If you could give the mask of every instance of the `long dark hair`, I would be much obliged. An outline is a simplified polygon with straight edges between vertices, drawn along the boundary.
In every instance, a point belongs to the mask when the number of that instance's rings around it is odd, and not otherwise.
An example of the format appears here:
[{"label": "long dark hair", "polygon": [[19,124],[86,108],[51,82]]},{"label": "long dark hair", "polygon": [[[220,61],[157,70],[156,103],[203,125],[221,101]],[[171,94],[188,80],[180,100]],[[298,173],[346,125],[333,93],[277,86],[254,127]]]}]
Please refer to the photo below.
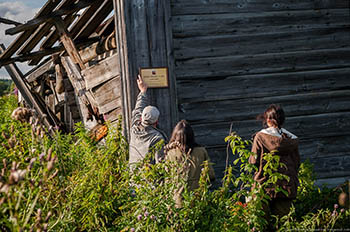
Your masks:
[{"label": "long dark hair", "polygon": [[175,142],[175,141],[180,143],[182,145],[182,149],[187,153],[189,150],[194,148],[195,147],[200,146],[195,142],[195,138],[193,130],[190,124],[185,120],[180,120],[174,128],[169,143]]},{"label": "long dark hair", "polygon": [[267,120],[269,120],[274,126],[279,128],[280,130],[285,120],[285,115],[284,111],[280,105],[276,104],[271,104],[265,111],[263,114],[258,115],[257,119],[263,121],[264,128],[265,127],[267,127]]}]

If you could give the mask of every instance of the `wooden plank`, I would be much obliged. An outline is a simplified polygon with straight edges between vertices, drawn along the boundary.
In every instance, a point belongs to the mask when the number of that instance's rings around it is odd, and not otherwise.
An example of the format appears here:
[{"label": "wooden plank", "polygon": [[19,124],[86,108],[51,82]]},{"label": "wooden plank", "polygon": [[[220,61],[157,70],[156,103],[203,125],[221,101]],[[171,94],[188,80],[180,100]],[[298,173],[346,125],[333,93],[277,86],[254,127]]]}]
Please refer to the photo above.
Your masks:
[{"label": "wooden plank", "polygon": [[[111,102],[115,100],[116,99],[121,97],[121,88],[120,90],[121,85],[120,81],[120,77],[118,76],[117,78],[113,78],[113,79],[93,89],[92,92],[96,102],[99,107]],[[121,105],[119,105],[115,107],[121,107]]]},{"label": "wooden plank", "polygon": [[325,49],[313,51],[307,51],[289,52],[265,54],[252,55],[234,56],[198,58],[175,62],[177,66],[176,75],[178,80],[203,78],[212,77],[221,77],[246,74],[280,73],[287,72],[302,71],[322,69],[341,68],[349,67],[350,53],[350,47],[344,47],[346,48],[332,49]]},{"label": "wooden plank", "polygon": [[25,76],[25,77],[29,84],[30,83],[34,81],[39,77],[45,73],[47,72],[54,67],[51,59],[49,59],[41,65],[37,66],[28,73]]},{"label": "wooden plank", "polygon": [[297,51],[302,51],[322,49],[332,49],[350,46],[350,24],[347,26],[342,26],[329,28],[307,29],[294,32],[285,32],[267,33],[248,35],[230,35],[208,36],[181,38],[174,39],[174,55],[177,60],[182,60],[203,57],[217,57],[235,55],[247,55],[269,53],[275,53]]},{"label": "wooden plank", "polygon": [[225,14],[201,15],[194,15],[174,17],[173,20],[174,21],[173,28],[174,38],[179,38],[216,35],[225,35],[229,34],[234,35],[247,35],[269,33],[294,32],[303,31],[308,29],[329,28],[336,26],[342,26],[349,25],[350,16],[347,8],[343,9],[312,10],[298,11],[276,12],[266,12],[262,11],[258,13]]},{"label": "wooden plank", "polygon": [[4,33],[8,35],[13,35],[23,31],[30,30],[36,28],[41,24],[49,22],[53,17],[62,17],[63,15],[67,15],[72,14],[77,11],[90,5],[92,1],[88,1],[80,0],[79,2],[75,3],[74,2],[76,1],[72,1],[72,4],[69,5],[58,9],[52,12],[51,11],[49,15],[44,15],[40,17],[37,17],[33,19],[28,21],[24,24],[19,25],[13,28],[7,29]]},{"label": "wooden plank", "polygon": [[277,2],[273,1],[259,0],[249,0],[251,1],[240,0],[233,2],[230,0],[211,1],[195,0],[187,1],[189,0],[171,0],[172,11],[172,15],[202,14],[223,13],[257,12],[278,11],[294,10],[313,9],[318,10],[323,9],[327,9],[348,8],[349,5],[347,0],[334,0],[330,1],[326,0],[302,1],[285,0],[281,0]]},{"label": "wooden plank", "polygon": [[[0,59],[6,59],[10,57],[16,52],[18,48],[20,48],[23,44],[32,34],[34,30],[27,30],[19,35],[16,39],[16,40],[12,42],[5,52],[1,54]],[[50,13],[60,2],[60,0],[56,0],[58,1],[49,1],[45,4],[43,8],[41,8],[39,12],[36,14],[34,18],[37,18]]]},{"label": "wooden plank", "polygon": [[105,0],[101,6],[90,19],[81,29],[74,38],[75,39],[80,38],[88,38],[98,27],[108,15],[112,12],[113,8],[113,2],[110,0]]},{"label": "wooden plank", "polygon": [[81,69],[85,69],[85,65],[82,60],[76,47],[69,35],[67,30],[66,26],[61,18],[57,18],[54,20],[55,26],[60,36],[60,39],[65,48],[66,51],[69,55],[73,61],[79,65]]},{"label": "wooden plank", "polygon": [[111,101],[105,104],[98,107],[99,111],[100,114],[104,114],[118,108],[120,109],[121,107],[122,102],[121,98],[116,98]]},{"label": "wooden plank", "polygon": [[102,61],[95,65],[89,67],[84,70],[82,70],[82,74],[85,80],[86,86],[87,89],[91,89],[115,77],[120,75],[120,69],[117,54],[114,55]]},{"label": "wooden plank", "polygon": [[75,96],[77,104],[79,104],[79,107],[78,107],[82,121],[83,121],[84,125],[88,122],[87,117],[89,113],[88,106],[89,105],[93,106],[97,106],[97,105],[93,97],[90,92],[86,90],[85,83],[85,82],[80,72],[77,67],[70,58],[71,57],[61,57],[62,64],[64,67],[66,71],[70,81],[74,88]]},{"label": "wooden plank", "polygon": [[[311,139],[335,136],[349,136],[350,132],[350,111],[346,112],[342,112],[311,115],[307,115],[291,117],[287,117],[285,125],[285,128],[298,136],[302,137],[304,139]],[[197,124],[192,125],[196,134],[197,142],[198,142],[207,146],[215,146],[224,144],[224,139],[229,133],[231,122],[213,123],[208,122],[208,123]],[[244,138],[248,139],[257,131],[261,129],[261,123],[255,120],[246,120],[242,121],[233,121],[233,131],[235,131]]]},{"label": "wooden plank", "polygon": [[212,77],[193,80],[178,81],[177,83],[179,87],[178,89],[179,103],[192,103],[205,101],[245,99],[250,98],[256,98],[312,92],[348,89],[350,88],[350,84],[348,76],[350,72],[350,67],[346,68],[317,70],[309,71],[293,72],[270,74],[232,76],[221,78]]},{"label": "wooden plank", "polygon": [[128,45],[126,25],[128,24],[130,4],[125,4],[124,6],[124,1],[117,0],[113,0],[114,15],[115,27],[115,31],[117,50],[119,55],[119,59],[118,59],[121,72],[121,81],[122,103],[123,127],[123,133],[125,137],[129,139],[130,137],[129,129],[130,129],[131,106],[133,93],[135,89],[135,83],[131,81],[129,68],[131,69],[128,61],[129,57],[128,48],[130,49],[130,45]]},{"label": "wooden plank", "polygon": [[[207,123],[209,120],[211,123],[218,122],[232,121],[249,120],[254,120],[258,114],[262,112],[272,103],[276,103],[281,104],[289,116],[297,116],[350,111],[350,107],[348,104],[350,97],[350,89],[346,90],[321,92],[312,92],[300,94],[286,95],[278,95],[271,97],[267,92],[265,97],[218,101],[218,100],[206,102],[206,101],[191,103],[184,103],[180,105],[183,112],[179,114],[181,118],[186,118],[196,123]],[[295,102],[292,105],[291,102]]]},{"label": "wooden plank", "polygon": [[119,116],[123,115],[122,114],[122,110],[121,108],[117,108],[115,109],[110,112],[104,114],[105,119],[106,121],[115,122],[118,120]]}]

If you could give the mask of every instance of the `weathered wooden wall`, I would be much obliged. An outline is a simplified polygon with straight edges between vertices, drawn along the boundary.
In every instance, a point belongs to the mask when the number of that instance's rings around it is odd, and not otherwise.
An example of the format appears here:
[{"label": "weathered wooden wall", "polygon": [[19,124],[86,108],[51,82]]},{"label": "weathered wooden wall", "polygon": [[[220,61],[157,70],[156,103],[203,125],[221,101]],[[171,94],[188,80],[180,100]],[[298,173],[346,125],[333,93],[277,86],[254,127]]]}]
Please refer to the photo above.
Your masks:
[{"label": "weathered wooden wall", "polygon": [[153,89],[148,90],[152,104],[158,107],[160,111],[159,127],[169,135],[177,119],[175,76],[173,75],[174,65],[172,42],[172,29],[169,23],[171,18],[170,7],[170,1],[136,0],[114,0],[116,27],[116,32],[118,47],[121,55],[122,79],[122,87],[124,90],[124,105],[126,109],[123,113],[126,118],[126,127],[130,126],[131,112],[134,108],[137,95],[139,92],[136,82],[138,72],[140,67],[169,67],[169,88]]},{"label": "weathered wooden wall", "polygon": [[270,103],[279,103],[284,107],[287,117],[285,128],[299,136],[301,140],[300,148],[303,161],[308,158],[314,163],[318,178],[331,184],[350,177],[350,82],[350,15],[349,0],[302,0],[298,1],[290,0],[273,1],[269,0],[171,0],[171,6],[176,79],[180,118],[188,119],[193,125],[198,142],[206,146],[215,165],[217,176],[222,177],[226,156],[224,138],[229,133],[231,121],[235,132],[247,139],[262,126],[255,119],[256,115],[262,112]]}]

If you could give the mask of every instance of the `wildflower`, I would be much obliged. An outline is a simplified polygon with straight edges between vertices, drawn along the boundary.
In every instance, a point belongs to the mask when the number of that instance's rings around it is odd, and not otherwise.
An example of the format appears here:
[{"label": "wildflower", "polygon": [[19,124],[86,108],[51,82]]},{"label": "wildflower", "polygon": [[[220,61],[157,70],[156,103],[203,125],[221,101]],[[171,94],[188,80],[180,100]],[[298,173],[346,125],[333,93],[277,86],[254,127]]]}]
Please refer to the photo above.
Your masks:
[{"label": "wildflower", "polygon": [[338,214],[336,210],[334,210],[331,216],[334,217],[336,217]]},{"label": "wildflower", "polygon": [[141,221],[140,220],[142,219],[142,215],[139,214],[137,217],[137,220]]},{"label": "wildflower", "polygon": [[144,217],[148,217],[149,215],[148,211],[147,210],[144,214]]},{"label": "wildflower", "polygon": [[135,232],[135,228],[131,228],[130,231],[131,232]]},{"label": "wildflower", "polygon": [[45,153],[43,151],[39,156],[40,163],[42,161],[44,156],[45,156]]},{"label": "wildflower", "polygon": [[156,220],[158,218],[152,214],[150,217],[151,220]]},{"label": "wildflower", "polygon": [[339,207],[338,204],[334,204],[334,209],[337,209]]},{"label": "wildflower", "polygon": [[343,207],[340,211],[342,213],[345,211]]}]

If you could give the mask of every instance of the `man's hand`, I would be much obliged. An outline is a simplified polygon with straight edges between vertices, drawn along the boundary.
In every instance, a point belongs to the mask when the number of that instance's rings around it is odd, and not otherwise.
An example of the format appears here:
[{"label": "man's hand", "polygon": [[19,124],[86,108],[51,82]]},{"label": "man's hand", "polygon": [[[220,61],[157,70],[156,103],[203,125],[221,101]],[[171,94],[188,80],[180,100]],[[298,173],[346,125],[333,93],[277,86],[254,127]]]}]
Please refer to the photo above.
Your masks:
[{"label": "man's hand", "polygon": [[138,75],[137,81],[138,87],[141,93],[146,93],[148,87],[146,83],[145,83],[140,75]]}]

